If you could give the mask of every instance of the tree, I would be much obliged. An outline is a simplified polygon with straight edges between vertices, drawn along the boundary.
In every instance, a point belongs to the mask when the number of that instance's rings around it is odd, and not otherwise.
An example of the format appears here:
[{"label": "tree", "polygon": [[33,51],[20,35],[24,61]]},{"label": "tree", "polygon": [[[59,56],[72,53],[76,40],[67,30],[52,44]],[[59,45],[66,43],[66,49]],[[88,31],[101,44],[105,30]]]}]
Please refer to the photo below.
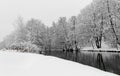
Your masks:
[{"label": "tree", "polygon": [[76,62],[78,58],[78,45],[77,36],[76,31],[77,33],[76,28],[77,20],[76,16],[72,16],[70,20],[72,26],[70,30],[72,33],[73,39],[71,41],[74,47],[72,48],[75,50],[76,58]]},{"label": "tree", "polygon": [[27,31],[25,27],[26,27],[26,25],[22,17],[18,17],[18,18],[15,23],[14,26],[15,24],[14,36],[15,34],[15,39],[16,43],[23,42],[27,41],[27,37],[26,34],[27,36]]},{"label": "tree", "polygon": [[54,30],[55,43],[60,49],[61,47],[62,49],[63,45],[66,50],[68,48],[69,40],[68,34],[68,30],[67,26],[68,28],[67,22],[65,17],[60,17],[57,23],[54,22],[53,25],[53,27],[52,27]]},{"label": "tree", "polygon": [[[118,0],[93,0],[93,4],[92,2],[91,5],[87,6],[86,8],[82,10],[80,15],[78,17],[79,25],[82,25],[82,29],[83,29],[80,34],[85,37],[86,36],[88,40],[89,43],[91,40],[95,42],[97,48],[101,48],[101,46],[103,39],[105,42],[105,37],[106,38],[110,37],[106,34],[108,30],[109,31],[113,31],[111,33],[113,37],[112,36],[111,40],[118,44],[118,38],[116,33],[115,24],[115,20],[119,21],[118,20],[118,18],[116,18],[117,12],[118,11],[116,11],[119,5]],[[108,42],[109,40],[106,39]],[[85,41],[87,41],[86,39]]]},{"label": "tree", "polygon": [[101,27],[100,29],[101,25],[99,24],[101,23],[99,19],[100,19],[99,15],[102,15],[98,13],[99,9],[95,8],[96,7],[95,3],[93,3],[81,11],[81,14],[78,16],[79,24],[80,25],[82,26],[79,28],[82,28],[80,32],[81,37],[84,37],[82,39],[86,40],[84,41],[86,42],[82,42],[88,44],[90,42],[92,45],[94,49],[94,46],[92,41],[94,41],[96,45],[97,48],[101,48],[101,39],[102,37],[100,35],[101,30],[100,32]]},{"label": "tree", "polygon": [[42,22],[36,19],[32,19],[28,21],[26,25],[27,32],[28,32],[27,36],[28,40],[29,41],[33,44],[34,44],[40,47],[45,45],[45,41],[46,37],[45,39],[46,35],[45,37],[46,29],[46,28],[44,24],[42,23],[40,23]]}]

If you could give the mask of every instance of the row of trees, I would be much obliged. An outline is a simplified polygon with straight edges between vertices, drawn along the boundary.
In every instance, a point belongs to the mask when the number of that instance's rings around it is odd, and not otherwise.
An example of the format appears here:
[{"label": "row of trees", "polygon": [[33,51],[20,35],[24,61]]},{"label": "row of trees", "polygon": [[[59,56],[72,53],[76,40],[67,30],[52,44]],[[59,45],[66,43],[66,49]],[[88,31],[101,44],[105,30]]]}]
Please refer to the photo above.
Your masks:
[{"label": "row of trees", "polygon": [[104,42],[111,47],[118,48],[120,44],[120,1],[118,0],[93,0],[93,2],[81,11],[79,15],[77,16],[73,16],[69,19],[67,21],[66,17],[60,17],[58,21],[57,22],[53,22],[53,26],[49,27],[45,26],[41,21],[36,19],[32,19],[26,22],[24,22],[23,18],[19,17],[17,21],[16,22],[16,30],[5,38],[3,42],[1,42],[2,47],[7,48],[18,49],[25,51],[32,52],[38,52],[41,50],[53,50],[58,49],[56,50],[63,49],[71,49],[76,50],[74,49],[82,48],[88,46],[95,48],[102,48],[102,42]]},{"label": "row of trees", "polygon": [[89,42],[91,42],[91,44],[93,47],[94,49],[94,45],[93,42],[94,42],[97,48],[101,48],[101,44],[103,40],[105,42],[112,47],[114,47],[118,49],[119,42],[119,38],[120,34],[119,35],[120,29],[119,30],[120,26],[119,23],[120,17],[119,19],[120,13],[119,8],[120,10],[120,4],[119,0],[93,0],[93,3],[90,5],[85,9],[81,11],[81,15],[80,13],[78,17],[79,24],[81,24],[83,31],[81,31],[81,34],[86,36],[87,37]]},{"label": "row of trees", "polygon": [[30,52],[37,52],[37,54],[42,47],[43,49],[46,44],[48,40],[47,41],[48,37],[47,39],[48,35],[47,35],[48,33],[46,32],[48,32],[45,25],[40,21],[36,19],[32,19],[26,22],[25,23],[22,17],[19,17],[15,24],[16,29],[9,35],[4,39],[5,40],[1,42],[2,46],[4,46],[4,48],[9,49],[13,49],[20,50],[24,52],[24,51],[27,52],[25,51]]}]

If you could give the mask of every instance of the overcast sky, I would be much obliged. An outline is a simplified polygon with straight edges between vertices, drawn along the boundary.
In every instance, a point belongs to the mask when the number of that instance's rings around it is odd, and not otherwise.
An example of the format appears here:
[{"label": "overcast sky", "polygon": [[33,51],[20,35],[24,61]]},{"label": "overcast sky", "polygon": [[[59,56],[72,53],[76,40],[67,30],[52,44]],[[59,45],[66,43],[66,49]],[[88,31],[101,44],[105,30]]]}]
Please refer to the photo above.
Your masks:
[{"label": "overcast sky", "polygon": [[33,18],[40,19],[45,25],[50,26],[51,26],[52,22],[58,20],[59,17],[67,16],[65,17],[69,18],[69,17],[74,15],[78,15],[78,14],[82,8],[83,8],[87,5],[91,3],[92,0],[0,0],[0,41],[7,35],[12,31],[13,31],[14,27],[13,25],[18,16],[22,16],[25,20],[30,20],[28,19]]}]

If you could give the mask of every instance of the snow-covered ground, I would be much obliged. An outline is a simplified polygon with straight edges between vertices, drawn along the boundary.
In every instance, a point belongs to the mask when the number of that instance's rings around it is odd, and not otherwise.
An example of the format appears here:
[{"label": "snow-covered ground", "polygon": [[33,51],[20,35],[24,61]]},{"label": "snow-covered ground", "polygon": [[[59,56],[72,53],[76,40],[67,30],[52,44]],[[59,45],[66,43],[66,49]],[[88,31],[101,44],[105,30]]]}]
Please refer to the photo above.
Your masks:
[{"label": "snow-covered ground", "polygon": [[70,61],[65,60],[54,57],[41,55],[25,53],[10,52],[0,51],[0,76],[117,76],[117,75],[110,73],[99,70],[98,69],[87,66],[77,63]]},{"label": "snow-covered ground", "polygon": [[[93,49],[93,47],[84,47],[84,48],[82,48],[82,50],[96,50],[97,51],[97,50],[104,50],[104,51],[108,51],[109,50],[109,51],[120,51],[120,47],[118,47],[118,49],[115,48],[112,48],[106,44],[105,42],[102,42],[102,45],[101,46],[102,48],[97,49],[96,47],[94,47],[94,49]],[[95,45],[94,46],[95,46]]]}]

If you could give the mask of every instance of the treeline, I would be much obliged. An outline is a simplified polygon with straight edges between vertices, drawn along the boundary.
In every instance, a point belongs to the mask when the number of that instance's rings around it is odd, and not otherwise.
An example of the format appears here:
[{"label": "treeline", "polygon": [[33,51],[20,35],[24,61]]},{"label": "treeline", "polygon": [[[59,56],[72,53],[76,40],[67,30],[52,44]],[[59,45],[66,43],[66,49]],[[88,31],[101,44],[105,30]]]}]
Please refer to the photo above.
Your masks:
[{"label": "treeline", "polygon": [[106,43],[110,47],[118,49],[120,44],[120,1],[118,0],[93,0],[93,2],[82,10],[81,11],[78,16],[73,16],[67,20],[66,17],[60,17],[58,21],[53,23],[51,27],[48,27],[41,22],[41,20],[35,19],[30,19],[29,21],[25,22],[24,21],[20,16],[16,22],[16,30],[6,37],[1,43],[1,48],[11,49],[20,50],[26,52],[34,52],[39,53],[40,50],[46,50],[51,51],[51,49],[54,50],[58,50],[62,49],[64,50],[69,49],[73,49],[73,50],[77,48],[82,49],[80,48],[87,47],[98,48],[98,49],[103,47],[101,46],[102,42]]}]

